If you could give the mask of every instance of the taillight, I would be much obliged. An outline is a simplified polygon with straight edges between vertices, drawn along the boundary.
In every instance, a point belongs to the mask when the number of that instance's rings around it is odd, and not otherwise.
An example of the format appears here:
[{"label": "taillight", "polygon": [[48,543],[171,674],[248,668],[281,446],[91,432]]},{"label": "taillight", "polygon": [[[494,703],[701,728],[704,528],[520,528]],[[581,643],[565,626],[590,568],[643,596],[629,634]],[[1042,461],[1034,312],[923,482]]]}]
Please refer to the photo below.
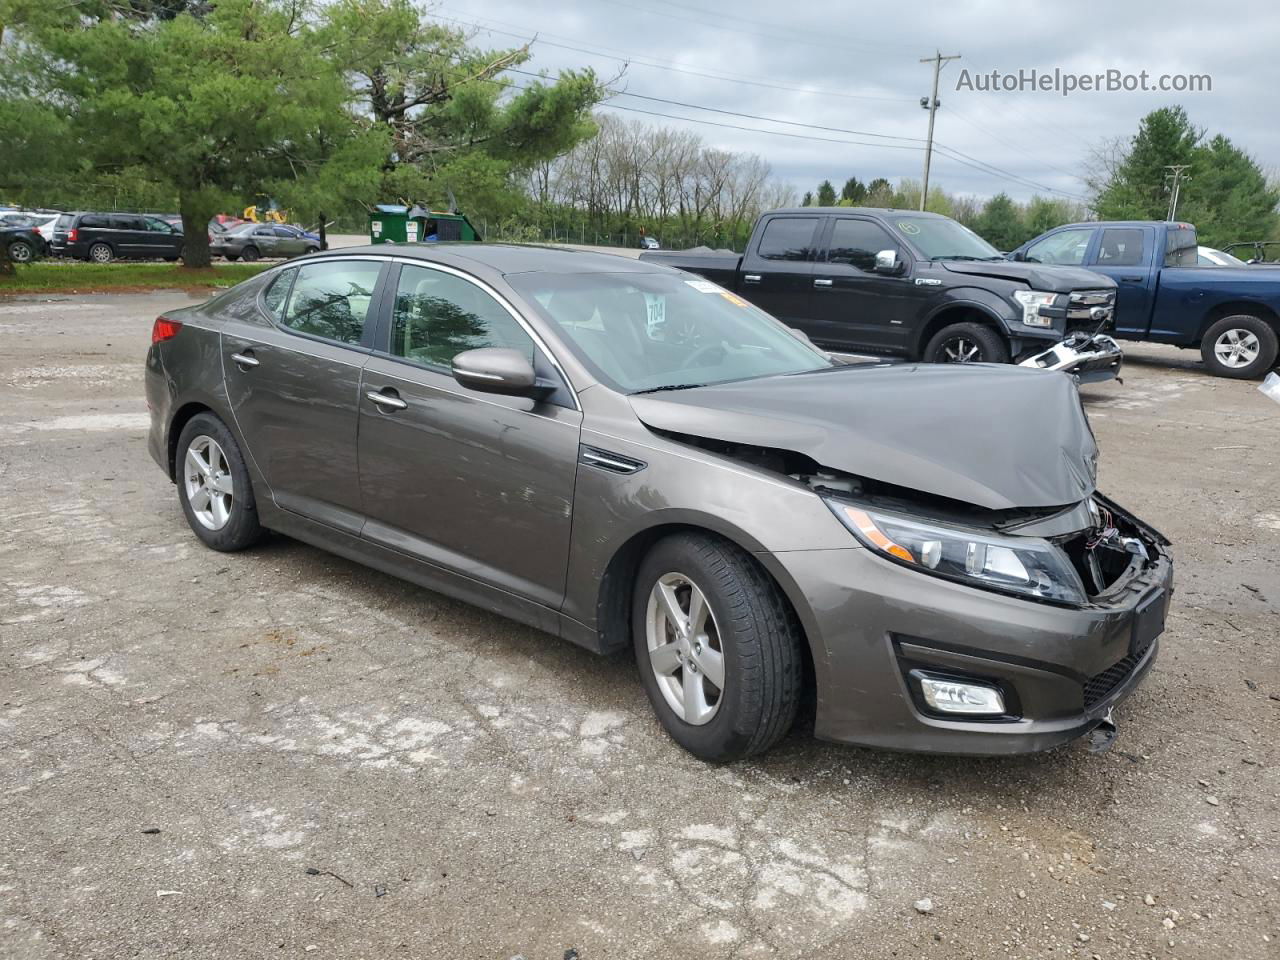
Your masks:
[{"label": "taillight", "polygon": [[177,336],[182,326],[181,322],[172,320],[162,316],[154,321],[151,339],[152,344],[169,340]]},{"label": "taillight", "polygon": [[67,244],[75,244],[78,239],[78,228],[72,228],[68,230],[67,239]]}]

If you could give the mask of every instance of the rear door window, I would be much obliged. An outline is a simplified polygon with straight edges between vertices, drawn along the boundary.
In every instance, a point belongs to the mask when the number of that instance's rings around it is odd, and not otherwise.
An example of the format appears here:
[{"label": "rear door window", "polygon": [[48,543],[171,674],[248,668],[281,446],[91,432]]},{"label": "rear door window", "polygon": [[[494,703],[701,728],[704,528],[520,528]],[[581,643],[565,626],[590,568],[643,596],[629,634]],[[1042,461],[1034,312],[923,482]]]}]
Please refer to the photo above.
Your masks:
[{"label": "rear door window", "polygon": [[80,223],[80,228],[106,228],[110,225],[107,217],[102,215],[89,214],[82,217]]},{"label": "rear door window", "polygon": [[343,344],[357,345],[361,342],[382,265],[375,261],[333,261],[308,265],[298,269],[283,317],[283,325],[298,332]]},{"label": "rear door window", "polygon": [[1096,263],[1101,266],[1135,266],[1144,265],[1147,259],[1144,240],[1145,231],[1140,228],[1108,228],[1103,230]]},{"label": "rear door window", "polygon": [[452,274],[427,268],[405,265],[401,270],[396,292],[389,349],[390,354],[429,366],[448,369],[455,355],[471,349],[493,347],[516,349],[534,362],[534,344],[532,338],[505,308],[476,284]]},{"label": "rear door window", "polygon": [[146,227],[141,217],[117,214],[110,217],[110,224],[114,229],[121,230],[145,230]]},{"label": "rear door window", "polygon": [[816,227],[821,221],[814,217],[774,217],[766,225],[759,244],[758,255],[763,259],[783,261],[804,261],[810,259]]}]

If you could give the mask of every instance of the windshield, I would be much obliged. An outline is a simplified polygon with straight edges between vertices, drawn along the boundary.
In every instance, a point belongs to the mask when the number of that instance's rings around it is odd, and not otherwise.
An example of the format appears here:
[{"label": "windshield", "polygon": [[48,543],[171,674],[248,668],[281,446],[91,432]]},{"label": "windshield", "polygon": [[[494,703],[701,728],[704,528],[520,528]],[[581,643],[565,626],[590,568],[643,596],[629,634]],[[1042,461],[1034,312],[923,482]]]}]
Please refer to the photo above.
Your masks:
[{"label": "windshield", "polygon": [[708,281],[683,275],[660,273],[627,273],[563,274],[531,273],[506,276],[508,281],[558,332],[599,379],[626,393],[672,389],[816,370],[834,366],[822,353],[790,332],[785,326],[736,295]]},{"label": "windshield", "polygon": [[976,234],[956,221],[945,219],[939,219],[890,214],[889,219],[894,229],[903,236],[925,257],[932,260],[956,259],[963,260],[997,260],[1005,258],[996,249]]}]

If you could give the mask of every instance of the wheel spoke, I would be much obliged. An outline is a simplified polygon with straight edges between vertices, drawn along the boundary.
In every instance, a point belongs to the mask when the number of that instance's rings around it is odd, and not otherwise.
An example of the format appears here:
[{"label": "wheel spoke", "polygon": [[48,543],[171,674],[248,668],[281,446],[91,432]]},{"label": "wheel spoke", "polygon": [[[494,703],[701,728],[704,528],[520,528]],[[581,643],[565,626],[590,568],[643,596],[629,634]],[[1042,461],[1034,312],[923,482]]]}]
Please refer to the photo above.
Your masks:
[{"label": "wheel spoke", "polygon": [[700,651],[696,651],[693,656],[702,674],[717,688],[723,690],[725,676],[724,660],[722,652],[715,649],[704,643]]},{"label": "wheel spoke", "polygon": [[687,636],[689,629],[688,618],[680,606],[673,587],[668,584],[659,581],[655,587],[667,619],[678,636]]},{"label": "wheel spoke", "polygon": [[211,504],[212,497],[206,488],[202,487],[189,497],[191,508],[197,512],[202,512],[208,510]]},{"label": "wheel spoke", "polygon": [[230,514],[230,507],[229,498],[220,494],[211,497],[210,505],[212,515],[217,526],[220,527],[226,523]]},{"label": "wheel spoke", "polygon": [[671,642],[650,650],[650,659],[652,668],[659,676],[669,676],[675,673],[681,666],[678,653],[677,643]]},{"label": "wheel spoke", "polygon": [[702,721],[710,709],[705,696],[701,675],[686,668],[683,672],[683,698],[684,720],[689,723],[696,724]]},{"label": "wheel spoke", "polygon": [[211,487],[220,494],[233,495],[234,491],[233,487],[233,483],[230,473],[217,473],[212,479]]},{"label": "wheel spoke", "polygon": [[689,601],[688,628],[690,637],[697,637],[705,632],[707,616],[707,608],[704,596],[698,587],[690,584],[691,592]]},{"label": "wheel spoke", "polygon": [[208,464],[198,456],[193,448],[189,448],[186,455],[186,462],[190,471],[194,471],[196,475],[203,477],[209,476],[209,471]]}]

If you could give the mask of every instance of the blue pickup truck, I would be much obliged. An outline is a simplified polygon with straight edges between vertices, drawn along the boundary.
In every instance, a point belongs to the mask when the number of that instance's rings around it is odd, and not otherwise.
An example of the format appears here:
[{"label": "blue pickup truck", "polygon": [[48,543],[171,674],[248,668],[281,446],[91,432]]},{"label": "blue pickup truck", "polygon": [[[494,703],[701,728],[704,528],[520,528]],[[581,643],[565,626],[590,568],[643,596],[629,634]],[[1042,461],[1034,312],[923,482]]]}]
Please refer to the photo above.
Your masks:
[{"label": "blue pickup truck", "polygon": [[1216,375],[1238,379],[1261,378],[1276,364],[1280,327],[1280,269],[1255,266],[1230,267],[1198,265],[1196,231],[1193,225],[1180,222],[1117,221],[1068,224],[1051,230],[1015,249],[1009,257],[1017,261],[1080,267],[1111,277],[1118,285],[1114,316],[1115,335],[1124,339],[1150,341],[1200,349],[1205,366]]}]

